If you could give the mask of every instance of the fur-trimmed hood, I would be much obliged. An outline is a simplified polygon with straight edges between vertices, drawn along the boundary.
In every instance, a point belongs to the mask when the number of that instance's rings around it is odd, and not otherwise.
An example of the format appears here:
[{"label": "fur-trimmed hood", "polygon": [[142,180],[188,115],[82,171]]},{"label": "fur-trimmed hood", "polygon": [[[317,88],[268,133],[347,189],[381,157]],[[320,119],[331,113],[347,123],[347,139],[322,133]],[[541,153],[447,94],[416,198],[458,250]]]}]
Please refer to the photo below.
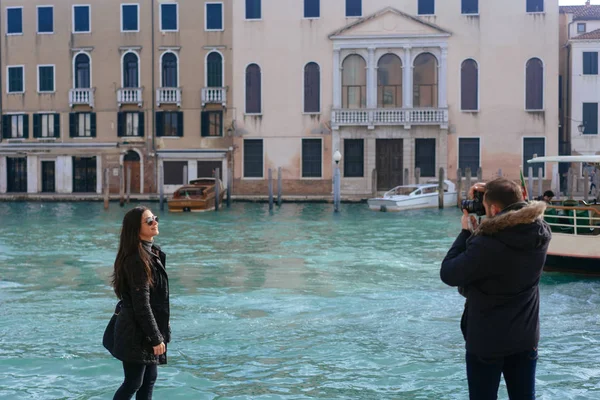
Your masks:
[{"label": "fur-trimmed hood", "polygon": [[486,236],[493,237],[500,240],[510,247],[527,249],[528,248],[536,248],[549,242],[551,236],[551,232],[548,226],[543,220],[543,216],[546,209],[546,202],[533,201],[528,203],[522,203],[512,206],[506,211],[491,218],[486,218],[474,232],[473,237],[482,236]]}]

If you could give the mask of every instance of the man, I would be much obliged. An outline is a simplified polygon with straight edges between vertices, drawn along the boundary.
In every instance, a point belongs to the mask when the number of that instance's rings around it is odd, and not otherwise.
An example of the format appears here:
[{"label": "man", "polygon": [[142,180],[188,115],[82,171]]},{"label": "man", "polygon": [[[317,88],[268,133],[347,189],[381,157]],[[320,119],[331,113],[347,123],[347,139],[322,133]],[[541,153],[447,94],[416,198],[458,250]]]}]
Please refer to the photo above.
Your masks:
[{"label": "man", "polygon": [[537,198],[536,200],[545,202],[550,205],[553,198],[555,195],[553,191],[549,190],[548,190],[544,192],[543,196]]},{"label": "man", "polygon": [[461,323],[461,328],[466,341],[466,358],[468,385],[471,400],[481,400],[496,399],[501,375],[503,374],[511,400],[529,400],[535,398],[535,374],[539,336],[539,291],[538,286],[551,236],[550,228],[542,219],[546,206],[543,202],[524,203],[521,186],[502,177],[485,184],[477,184],[473,189],[484,193],[483,200],[487,218],[478,226],[474,217],[463,211],[462,230],[443,262],[440,271],[442,281],[451,286],[456,286],[467,299]]}]

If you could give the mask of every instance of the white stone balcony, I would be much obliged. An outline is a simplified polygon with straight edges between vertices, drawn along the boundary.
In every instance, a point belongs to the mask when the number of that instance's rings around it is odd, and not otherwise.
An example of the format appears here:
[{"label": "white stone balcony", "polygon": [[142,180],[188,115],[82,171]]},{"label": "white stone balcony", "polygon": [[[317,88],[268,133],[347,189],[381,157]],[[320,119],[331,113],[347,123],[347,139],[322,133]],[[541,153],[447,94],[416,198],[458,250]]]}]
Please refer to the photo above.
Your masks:
[{"label": "white stone balcony", "polygon": [[226,93],[226,88],[220,87],[206,87],[202,89],[202,95],[201,93],[202,101],[202,108],[207,104],[220,104],[224,107],[226,107],[227,100]]},{"label": "white stone balcony", "polygon": [[73,88],[75,89],[70,89],[69,94],[69,101],[70,107],[74,107],[76,105],[87,105],[94,109],[94,96],[95,88]]},{"label": "white stone balcony", "polygon": [[448,108],[424,108],[414,109],[402,108],[398,109],[384,108],[379,109],[336,109],[332,110],[332,126],[335,130],[341,126],[366,126],[370,129],[374,129],[375,126],[384,126],[403,125],[407,129],[414,125],[438,125],[443,129],[447,129],[448,125]]},{"label": "white stone balcony", "polygon": [[181,102],[182,92],[181,88],[158,88],[156,95],[157,103],[157,107],[163,104],[175,104],[179,107],[181,107]]},{"label": "white stone balcony", "polygon": [[119,107],[125,104],[136,104],[141,108],[143,103],[143,98],[142,96],[143,92],[143,88],[119,88],[117,92],[117,101]]}]

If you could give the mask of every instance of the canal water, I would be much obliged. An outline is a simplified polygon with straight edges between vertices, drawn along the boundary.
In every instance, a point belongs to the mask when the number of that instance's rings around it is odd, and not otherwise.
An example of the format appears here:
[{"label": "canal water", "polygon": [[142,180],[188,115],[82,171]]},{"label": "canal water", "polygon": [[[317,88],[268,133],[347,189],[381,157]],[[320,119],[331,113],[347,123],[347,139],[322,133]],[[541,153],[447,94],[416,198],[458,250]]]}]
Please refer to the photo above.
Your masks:
[{"label": "canal water", "polygon": [[[341,214],[333,215],[331,205],[285,204],[270,215],[266,204],[237,204],[222,213],[173,215],[155,210],[161,217],[159,243],[167,253],[171,287],[173,341],[169,348],[170,365],[160,368],[155,399],[468,399],[464,366],[464,343],[458,327],[464,299],[439,281],[439,265],[460,227],[458,210],[408,212],[400,214],[370,212],[364,204],[343,206]],[[122,378],[121,364],[105,352],[100,339],[116,301],[107,283],[117,247],[118,234],[124,210],[113,203],[107,212],[100,203],[0,203],[0,399],[111,399]],[[554,274],[545,274],[541,286],[542,335],[537,383],[539,400],[600,399],[600,280]],[[499,399],[507,399],[506,388],[502,385]]]}]

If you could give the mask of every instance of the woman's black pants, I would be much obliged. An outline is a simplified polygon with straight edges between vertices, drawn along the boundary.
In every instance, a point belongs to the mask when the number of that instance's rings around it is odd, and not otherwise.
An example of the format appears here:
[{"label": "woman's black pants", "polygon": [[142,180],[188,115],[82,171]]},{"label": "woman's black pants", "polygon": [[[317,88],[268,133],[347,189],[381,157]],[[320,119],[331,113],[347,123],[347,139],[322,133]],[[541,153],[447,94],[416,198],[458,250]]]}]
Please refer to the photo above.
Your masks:
[{"label": "woman's black pants", "polygon": [[154,386],[158,373],[157,365],[148,365],[125,362],[123,362],[123,366],[125,378],[123,383],[115,394],[113,400],[130,400],[135,393],[136,396],[136,400],[151,400]]}]

